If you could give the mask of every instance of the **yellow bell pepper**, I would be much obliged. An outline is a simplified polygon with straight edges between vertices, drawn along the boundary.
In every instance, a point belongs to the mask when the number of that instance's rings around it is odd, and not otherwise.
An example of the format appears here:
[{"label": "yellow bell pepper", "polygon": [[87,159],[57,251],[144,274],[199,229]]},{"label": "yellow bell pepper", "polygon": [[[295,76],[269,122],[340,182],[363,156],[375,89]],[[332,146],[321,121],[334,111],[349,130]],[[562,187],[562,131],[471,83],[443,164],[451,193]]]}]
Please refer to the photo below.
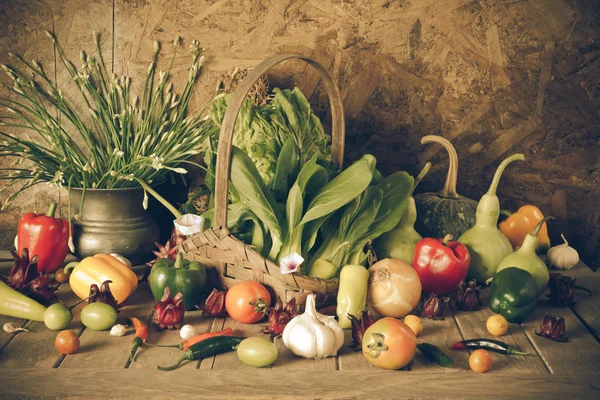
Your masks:
[{"label": "yellow bell pepper", "polygon": [[73,291],[79,298],[84,299],[89,296],[90,286],[93,284],[100,286],[103,282],[108,280],[112,281],[109,286],[114,297],[119,304],[126,300],[137,288],[138,278],[128,265],[121,261],[119,257],[114,256],[107,254],[98,254],[94,256],[85,258],[80,263],[71,263],[65,267],[66,274],[72,269],[69,280],[70,286]]},{"label": "yellow bell pepper", "polygon": [[[508,217],[497,226],[502,233],[510,242],[514,249],[521,247],[528,233],[532,231],[541,220],[545,219],[543,214],[535,205],[523,205],[517,212],[513,213],[503,209],[500,214]],[[538,242],[536,248],[537,254],[544,254],[550,249],[550,241],[548,233],[547,224],[543,223],[538,235]]]}]

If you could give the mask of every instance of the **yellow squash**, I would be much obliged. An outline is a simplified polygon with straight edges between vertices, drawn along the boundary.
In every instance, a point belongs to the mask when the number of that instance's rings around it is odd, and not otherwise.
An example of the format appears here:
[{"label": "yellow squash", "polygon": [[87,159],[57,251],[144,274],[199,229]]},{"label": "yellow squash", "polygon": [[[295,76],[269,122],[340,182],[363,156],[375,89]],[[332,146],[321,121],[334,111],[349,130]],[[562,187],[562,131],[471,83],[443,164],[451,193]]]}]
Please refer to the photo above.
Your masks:
[{"label": "yellow squash", "polygon": [[90,287],[93,283],[99,286],[105,281],[111,281],[109,286],[114,297],[119,304],[126,300],[137,288],[138,280],[135,274],[127,264],[121,261],[121,257],[114,256],[107,254],[98,254],[94,256],[85,258],[80,263],[71,263],[65,267],[65,273],[72,269],[69,280],[70,286],[73,291],[79,298],[84,299],[89,296]]}]

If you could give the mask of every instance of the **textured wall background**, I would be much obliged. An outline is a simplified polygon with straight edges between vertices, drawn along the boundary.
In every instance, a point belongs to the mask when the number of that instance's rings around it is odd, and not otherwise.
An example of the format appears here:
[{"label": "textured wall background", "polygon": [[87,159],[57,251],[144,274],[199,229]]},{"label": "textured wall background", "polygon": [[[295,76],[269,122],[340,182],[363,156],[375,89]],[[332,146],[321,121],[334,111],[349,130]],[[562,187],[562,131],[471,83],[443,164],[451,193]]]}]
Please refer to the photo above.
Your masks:
[{"label": "textured wall background", "polygon": [[[337,1],[315,0],[62,0],[58,1],[0,0],[0,63],[10,63],[8,50],[41,62],[69,95],[62,66],[55,60],[53,49],[43,30],[54,30],[71,60],[79,61],[79,49],[93,49],[91,33],[94,29],[102,33],[105,51],[116,73],[129,75],[136,81],[145,75],[154,39],[167,43],[179,34],[185,41],[200,40],[207,58],[196,99],[200,105],[219,81],[237,68],[250,68],[268,56],[282,52],[295,52],[315,58],[328,65],[343,92],[347,121],[347,160],[357,159],[364,152],[373,152],[385,173],[400,169],[416,174],[427,160],[435,164],[420,191],[437,191],[442,187],[448,158],[437,147],[421,147],[420,138],[426,134],[440,134],[451,140],[457,148],[460,161],[458,192],[477,199],[485,192],[500,160],[511,153],[524,152],[528,162],[513,164],[505,174],[499,190],[502,207],[513,209],[525,203],[536,203],[545,214],[557,217],[551,225],[552,242],[557,244],[560,232],[564,232],[589,264],[598,266],[600,233],[600,113],[600,2],[576,0],[415,0]],[[274,85],[298,85],[326,120],[326,100],[316,75],[301,63],[289,62],[268,77]],[[12,208],[0,214],[0,246],[7,247],[12,240],[18,215],[28,209],[44,210],[49,197],[58,198],[58,193],[43,185],[21,197]],[[184,54],[176,60],[175,88],[185,74],[189,60]],[[169,58],[167,45],[163,56]]]}]

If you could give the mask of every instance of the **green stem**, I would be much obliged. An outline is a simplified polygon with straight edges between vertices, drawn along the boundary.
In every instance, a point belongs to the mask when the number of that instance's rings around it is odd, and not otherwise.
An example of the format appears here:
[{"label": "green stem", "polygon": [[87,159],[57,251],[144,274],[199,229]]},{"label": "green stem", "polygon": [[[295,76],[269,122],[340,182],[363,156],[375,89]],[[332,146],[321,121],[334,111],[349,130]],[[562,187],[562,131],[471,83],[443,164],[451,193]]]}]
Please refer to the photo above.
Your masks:
[{"label": "green stem", "polygon": [[413,185],[409,194],[409,196],[412,196],[414,191],[418,185],[430,169],[432,165],[431,162],[427,162],[423,168],[414,181]]},{"label": "green stem", "polygon": [[69,263],[64,267],[64,273],[68,275],[69,274],[70,274],[75,267],[81,262],[78,261],[74,261]]},{"label": "green stem", "polygon": [[46,214],[46,216],[53,218],[54,217],[57,205],[56,203],[51,203]]},{"label": "green stem", "polygon": [[166,367],[162,367],[157,365],[157,369],[160,371],[170,371],[175,369],[179,367],[183,361],[187,360],[188,359],[187,355],[183,355],[176,363],[170,366]]},{"label": "green stem", "polygon": [[456,199],[459,197],[456,190],[458,167],[458,157],[454,147],[450,141],[440,136],[432,135],[426,135],[421,139],[421,143],[424,144],[432,142],[442,145],[448,153],[449,157],[449,166],[445,184],[442,190],[439,194],[439,197]]},{"label": "green stem", "polygon": [[514,214],[511,211],[507,210],[500,210],[500,211],[499,215],[504,216],[506,218],[508,218]]},{"label": "green stem", "polygon": [[500,179],[505,169],[508,165],[514,161],[519,160],[523,161],[525,158],[523,154],[517,153],[503,160],[496,170],[495,174],[489,189],[487,193],[488,195],[495,196],[497,188],[499,184]]},{"label": "green stem", "polygon": [[544,223],[545,223],[549,220],[554,219],[554,217],[552,216],[548,216],[546,217],[540,221],[538,223],[535,227],[531,233],[532,236],[538,237],[539,232]]},{"label": "green stem", "polygon": [[160,195],[146,183],[142,180],[135,178],[145,191],[149,193],[164,206],[177,218],[182,217],[182,214],[170,203],[166,199]]},{"label": "green stem", "polygon": [[174,264],[174,268],[179,269],[183,268],[184,266],[184,262],[183,253],[178,253]]}]

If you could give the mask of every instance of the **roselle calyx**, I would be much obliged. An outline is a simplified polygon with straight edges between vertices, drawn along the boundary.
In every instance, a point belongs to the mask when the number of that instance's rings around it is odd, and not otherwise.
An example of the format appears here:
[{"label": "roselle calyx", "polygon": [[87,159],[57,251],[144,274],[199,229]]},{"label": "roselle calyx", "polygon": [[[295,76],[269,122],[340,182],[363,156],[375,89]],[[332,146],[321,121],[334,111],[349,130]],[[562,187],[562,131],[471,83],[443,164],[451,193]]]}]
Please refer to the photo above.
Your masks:
[{"label": "roselle calyx", "polygon": [[89,294],[88,303],[99,302],[107,304],[114,308],[118,312],[119,306],[113,294],[112,293],[109,285],[113,281],[107,280],[102,283],[100,287],[95,284],[91,284]]},{"label": "roselle calyx", "polygon": [[203,305],[196,305],[195,307],[203,311],[203,314],[206,315],[216,317],[224,317],[228,315],[225,308],[225,299],[227,290],[221,290],[214,288],[210,294],[206,299]]},{"label": "roselle calyx", "polygon": [[276,337],[282,334],[285,327],[290,320],[299,314],[296,308],[296,299],[293,298],[284,306],[279,296],[274,307],[269,308],[268,312],[269,320],[269,325],[263,329],[263,333],[270,334],[272,337]]},{"label": "roselle calyx", "polygon": [[576,284],[576,279],[570,277],[559,273],[550,273],[550,278],[549,282],[550,294],[547,296],[551,305],[558,307],[568,306],[574,304],[575,289],[585,290],[590,295],[592,294],[590,290]]},{"label": "roselle calyx", "polygon": [[455,297],[456,301],[456,308],[466,311],[473,311],[478,309],[482,307],[482,303],[480,299],[480,288],[477,284],[475,278],[467,283],[464,281],[462,281],[458,284]]},{"label": "roselle calyx", "polygon": [[59,286],[52,284],[49,273],[40,273],[38,270],[38,256],[35,255],[30,258],[28,249],[24,248],[20,255],[15,251],[11,249],[11,253],[14,259],[14,264],[8,277],[4,277],[4,281],[12,288],[37,301],[45,305],[49,305],[51,301],[56,298],[55,293]]},{"label": "roselle calyx", "polygon": [[358,351],[362,349],[362,342],[365,331],[372,325],[375,323],[371,314],[369,310],[367,309],[362,312],[360,319],[355,317],[354,315],[348,315],[349,320],[350,319],[352,327],[352,342],[351,346],[354,350]]},{"label": "roselle calyx", "polygon": [[179,233],[175,227],[173,230],[171,236],[164,246],[155,241],[155,244],[158,250],[151,251],[157,258],[149,262],[145,265],[152,266],[159,259],[163,258],[167,258],[175,261],[177,257],[177,246],[185,241],[187,237]]},{"label": "roselle calyx", "polygon": [[564,336],[566,330],[565,321],[563,317],[557,317],[546,313],[542,322],[540,326],[540,332],[535,332],[537,336],[542,336],[554,341],[561,342],[565,342],[569,340]]},{"label": "roselle calyx", "polygon": [[180,291],[173,297],[171,297],[171,292],[169,288],[165,287],[163,296],[160,301],[156,303],[152,320],[153,325],[154,325],[160,329],[179,329],[181,326],[183,321],[185,310],[183,302],[183,295]]},{"label": "roselle calyx", "polygon": [[442,295],[438,295],[432,292],[427,296],[423,302],[421,309],[421,316],[429,318],[436,320],[437,319],[444,320],[444,313],[446,306],[450,300],[450,298]]}]

